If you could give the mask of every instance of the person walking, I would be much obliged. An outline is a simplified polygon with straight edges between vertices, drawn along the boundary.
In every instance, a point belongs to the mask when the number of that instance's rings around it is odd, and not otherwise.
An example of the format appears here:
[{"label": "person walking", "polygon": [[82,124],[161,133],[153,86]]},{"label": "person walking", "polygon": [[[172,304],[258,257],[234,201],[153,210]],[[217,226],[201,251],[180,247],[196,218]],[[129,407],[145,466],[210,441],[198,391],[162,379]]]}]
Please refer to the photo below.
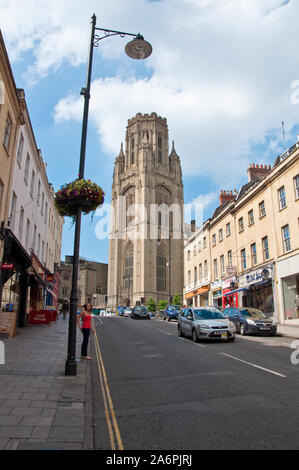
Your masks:
[{"label": "person walking", "polygon": [[[92,314],[92,308],[91,304],[85,304],[81,313],[77,317],[77,323],[83,335],[83,340],[81,348],[81,359],[85,359],[89,360],[93,359],[91,357],[87,355],[87,351],[90,333],[91,330],[94,334],[96,332],[95,331],[91,323],[92,317],[91,312]],[[82,321],[82,325],[80,325],[80,320]]]},{"label": "person walking", "polygon": [[66,318],[66,316],[69,311],[69,304],[65,301],[62,306],[63,319],[65,320]]}]

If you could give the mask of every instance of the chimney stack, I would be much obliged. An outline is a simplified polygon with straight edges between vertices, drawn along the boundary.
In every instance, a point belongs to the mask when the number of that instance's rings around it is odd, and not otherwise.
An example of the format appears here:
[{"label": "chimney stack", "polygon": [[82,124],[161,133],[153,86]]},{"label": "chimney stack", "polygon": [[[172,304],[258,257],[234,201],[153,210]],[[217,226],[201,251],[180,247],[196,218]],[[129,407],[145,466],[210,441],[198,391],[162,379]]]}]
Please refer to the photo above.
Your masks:
[{"label": "chimney stack", "polygon": [[219,205],[221,205],[230,201],[234,200],[236,195],[236,192],[231,191],[221,190],[220,193],[219,201]]},{"label": "chimney stack", "polygon": [[252,163],[247,170],[248,180],[248,182],[257,181],[265,177],[271,170],[271,165],[256,164]]}]

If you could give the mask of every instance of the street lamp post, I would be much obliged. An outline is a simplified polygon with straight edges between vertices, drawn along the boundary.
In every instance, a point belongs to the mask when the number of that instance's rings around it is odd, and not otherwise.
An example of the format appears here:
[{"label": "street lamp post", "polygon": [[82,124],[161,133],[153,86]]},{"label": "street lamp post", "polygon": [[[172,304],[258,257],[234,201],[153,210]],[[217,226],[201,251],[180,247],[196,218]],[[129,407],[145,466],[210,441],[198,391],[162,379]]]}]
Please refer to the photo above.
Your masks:
[{"label": "street lamp post", "polygon": [[[125,51],[128,56],[135,59],[144,59],[150,56],[152,49],[151,45],[139,34],[135,34],[106,29],[96,27],[96,16],[93,14],[91,25],[91,33],[89,59],[88,63],[86,87],[81,89],[81,95],[84,96],[84,105],[81,144],[79,172],[78,179],[83,179],[84,175],[86,146],[89,107],[93,56],[93,51],[94,47],[98,47],[100,41],[108,37],[118,35],[122,37],[129,36],[135,37],[125,46]],[[77,372],[76,355],[76,324],[78,296],[78,276],[79,254],[80,241],[81,221],[81,207],[78,207],[76,216],[75,229],[73,259],[72,282],[72,289],[70,299],[69,332],[68,337],[68,352],[65,367],[65,375],[70,376],[75,376]],[[101,37],[96,31],[101,31]]]}]

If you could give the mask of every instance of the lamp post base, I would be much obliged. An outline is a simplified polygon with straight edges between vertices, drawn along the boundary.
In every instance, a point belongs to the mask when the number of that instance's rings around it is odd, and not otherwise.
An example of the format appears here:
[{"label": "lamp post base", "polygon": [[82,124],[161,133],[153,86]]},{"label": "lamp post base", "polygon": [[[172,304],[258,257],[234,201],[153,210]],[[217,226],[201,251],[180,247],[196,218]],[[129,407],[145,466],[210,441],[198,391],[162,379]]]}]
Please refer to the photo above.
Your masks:
[{"label": "lamp post base", "polygon": [[67,360],[65,366],[65,376],[76,376],[77,372],[77,365],[76,360]]}]

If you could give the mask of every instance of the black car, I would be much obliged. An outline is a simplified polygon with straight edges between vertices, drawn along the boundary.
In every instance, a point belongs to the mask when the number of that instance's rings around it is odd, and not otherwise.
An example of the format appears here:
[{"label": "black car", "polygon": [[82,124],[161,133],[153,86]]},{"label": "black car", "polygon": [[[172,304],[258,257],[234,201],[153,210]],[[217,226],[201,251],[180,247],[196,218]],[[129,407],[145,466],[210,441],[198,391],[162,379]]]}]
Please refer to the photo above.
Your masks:
[{"label": "black car", "polygon": [[143,307],[137,306],[133,308],[131,313],[130,316],[133,319],[146,319],[150,320],[150,314],[149,310],[145,307]]},{"label": "black car", "polygon": [[243,335],[250,334],[266,334],[272,336],[276,335],[277,331],[277,323],[271,319],[266,317],[259,309],[253,308],[238,308],[226,308],[223,313],[226,316],[235,324],[237,332]]}]

